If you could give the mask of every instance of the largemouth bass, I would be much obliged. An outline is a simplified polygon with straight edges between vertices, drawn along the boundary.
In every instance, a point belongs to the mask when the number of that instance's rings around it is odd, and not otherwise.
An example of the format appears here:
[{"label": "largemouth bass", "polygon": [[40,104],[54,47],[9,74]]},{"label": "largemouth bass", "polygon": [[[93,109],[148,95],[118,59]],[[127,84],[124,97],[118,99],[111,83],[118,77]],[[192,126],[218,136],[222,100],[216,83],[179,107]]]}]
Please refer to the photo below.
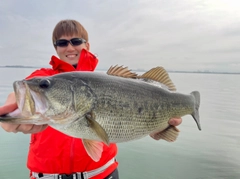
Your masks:
[{"label": "largemouth bass", "polygon": [[99,72],[71,72],[63,73],[48,77],[39,77],[27,80],[15,81],[13,85],[18,106],[17,110],[9,114],[0,117],[0,122],[6,122],[22,124],[48,124],[52,127],[70,136],[82,139],[85,149],[94,161],[98,161],[101,156],[102,148],[104,144],[124,142],[139,139],[148,135],[157,140],[161,138],[167,141],[175,141],[179,132],[177,128],[168,124],[169,119],[174,118],[178,118],[188,114],[192,115],[196,122],[200,131],[201,129],[199,119],[200,94],[196,91],[186,94],[177,93],[175,87],[164,68],[160,67],[154,68],[142,75],[138,75],[123,67],[116,66],[109,69],[107,74]]}]

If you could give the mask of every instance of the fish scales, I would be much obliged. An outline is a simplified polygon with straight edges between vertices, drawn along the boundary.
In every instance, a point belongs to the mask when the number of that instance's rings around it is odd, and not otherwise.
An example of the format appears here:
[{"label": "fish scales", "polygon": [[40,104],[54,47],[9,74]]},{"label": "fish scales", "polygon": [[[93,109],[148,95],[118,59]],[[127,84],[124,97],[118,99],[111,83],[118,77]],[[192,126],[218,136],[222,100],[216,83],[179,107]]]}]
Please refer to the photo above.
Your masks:
[{"label": "fish scales", "polygon": [[[123,142],[142,137],[147,135],[155,129],[165,129],[168,125],[168,120],[173,116],[182,116],[188,114],[193,110],[192,107],[194,102],[192,96],[167,91],[156,86],[150,86],[146,83],[140,80],[126,79],[113,76],[107,76],[101,73],[74,73],[74,78],[79,79],[92,90],[96,97],[95,105],[92,110],[96,116],[96,120],[105,130],[111,142]],[[62,78],[60,74],[58,78]]]},{"label": "fish scales", "polygon": [[61,132],[72,137],[81,138],[85,149],[89,156],[96,162],[100,160],[103,149],[103,142],[106,144],[124,142],[138,139],[143,137],[149,135],[156,140],[162,139],[171,142],[175,141],[180,131],[174,126],[169,125],[169,120],[174,117],[179,118],[188,114],[192,115],[198,126],[199,130],[201,130],[199,119],[200,92],[194,91],[188,95],[175,92],[176,88],[169,77],[165,69],[161,67],[152,68],[152,69],[140,76],[123,67],[115,66],[109,69],[106,74],[94,72],[73,72],[63,73],[47,77],[39,77],[28,80],[17,81],[13,84],[17,102],[19,108],[12,112],[0,117],[0,122],[7,122],[17,124],[47,124]]}]

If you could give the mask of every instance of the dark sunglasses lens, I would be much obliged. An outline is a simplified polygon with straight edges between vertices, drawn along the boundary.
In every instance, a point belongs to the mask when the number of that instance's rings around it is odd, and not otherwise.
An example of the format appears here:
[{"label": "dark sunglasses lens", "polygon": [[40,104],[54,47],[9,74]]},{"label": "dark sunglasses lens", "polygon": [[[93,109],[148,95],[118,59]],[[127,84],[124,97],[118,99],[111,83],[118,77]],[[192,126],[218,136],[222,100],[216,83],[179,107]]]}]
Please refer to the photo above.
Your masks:
[{"label": "dark sunglasses lens", "polygon": [[83,40],[81,39],[76,39],[78,38],[74,39],[71,39],[71,41],[72,45],[77,46],[82,44],[83,42]]},{"label": "dark sunglasses lens", "polygon": [[57,40],[56,42],[56,46],[64,47],[68,46],[69,41],[67,40],[61,39],[63,40]]}]

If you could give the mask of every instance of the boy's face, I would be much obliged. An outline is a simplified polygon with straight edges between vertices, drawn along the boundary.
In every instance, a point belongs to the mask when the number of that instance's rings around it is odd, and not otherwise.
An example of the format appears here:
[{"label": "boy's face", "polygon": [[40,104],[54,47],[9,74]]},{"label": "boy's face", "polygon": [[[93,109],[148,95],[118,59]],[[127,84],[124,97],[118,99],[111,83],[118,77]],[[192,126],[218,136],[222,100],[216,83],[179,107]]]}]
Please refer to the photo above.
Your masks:
[{"label": "boy's face", "polygon": [[[60,59],[72,65],[77,64],[79,59],[80,55],[82,49],[85,49],[89,51],[89,44],[88,42],[78,45],[74,46],[70,43],[65,47],[56,46],[56,51]],[[61,39],[70,40],[74,38],[78,38],[78,37],[74,35],[72,36],[66,36],[64,35],[59,38]]]}]

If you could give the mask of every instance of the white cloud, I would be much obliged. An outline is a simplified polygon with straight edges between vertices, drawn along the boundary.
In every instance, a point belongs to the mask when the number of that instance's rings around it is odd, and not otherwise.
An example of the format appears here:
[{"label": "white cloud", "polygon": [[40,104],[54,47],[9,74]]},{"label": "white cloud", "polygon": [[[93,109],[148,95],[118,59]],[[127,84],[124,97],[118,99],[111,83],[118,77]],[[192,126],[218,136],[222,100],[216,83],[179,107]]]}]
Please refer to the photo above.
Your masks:
[{"label": "white cloud", "polygon": [[125,1],[115,0],[103,1],[95,0],[91,1],[75,0],[70,2],[68,1],[33,1],[27,0],[22,2],[15,0],[9,0],[4,5],[0,3],[0,32],[1,36],[0,47],[0,64],[20,64],[46,66],[52,54],[55,54],[54,49],[51,43],[51,37],[52,31],[55,25],[59,20],[68,18],[78,20],[85,26],[89,33],[92,52],[98,54],[100,61],[99,68],[107,68],[111,65],[118,64],[126,65],[132,68],[148,69],[154,66],[161,65],[168,69],[175,70],[201,70],[203,69],[231,71],[240,71],[240,70],[233,65],[239,60],[240,52],[239,46],[240,38],[240,7],[238,1],[230,0],[184,0],[180,1],[176,0],[167,1],[159,0],[152,1],[142,0]]}]

